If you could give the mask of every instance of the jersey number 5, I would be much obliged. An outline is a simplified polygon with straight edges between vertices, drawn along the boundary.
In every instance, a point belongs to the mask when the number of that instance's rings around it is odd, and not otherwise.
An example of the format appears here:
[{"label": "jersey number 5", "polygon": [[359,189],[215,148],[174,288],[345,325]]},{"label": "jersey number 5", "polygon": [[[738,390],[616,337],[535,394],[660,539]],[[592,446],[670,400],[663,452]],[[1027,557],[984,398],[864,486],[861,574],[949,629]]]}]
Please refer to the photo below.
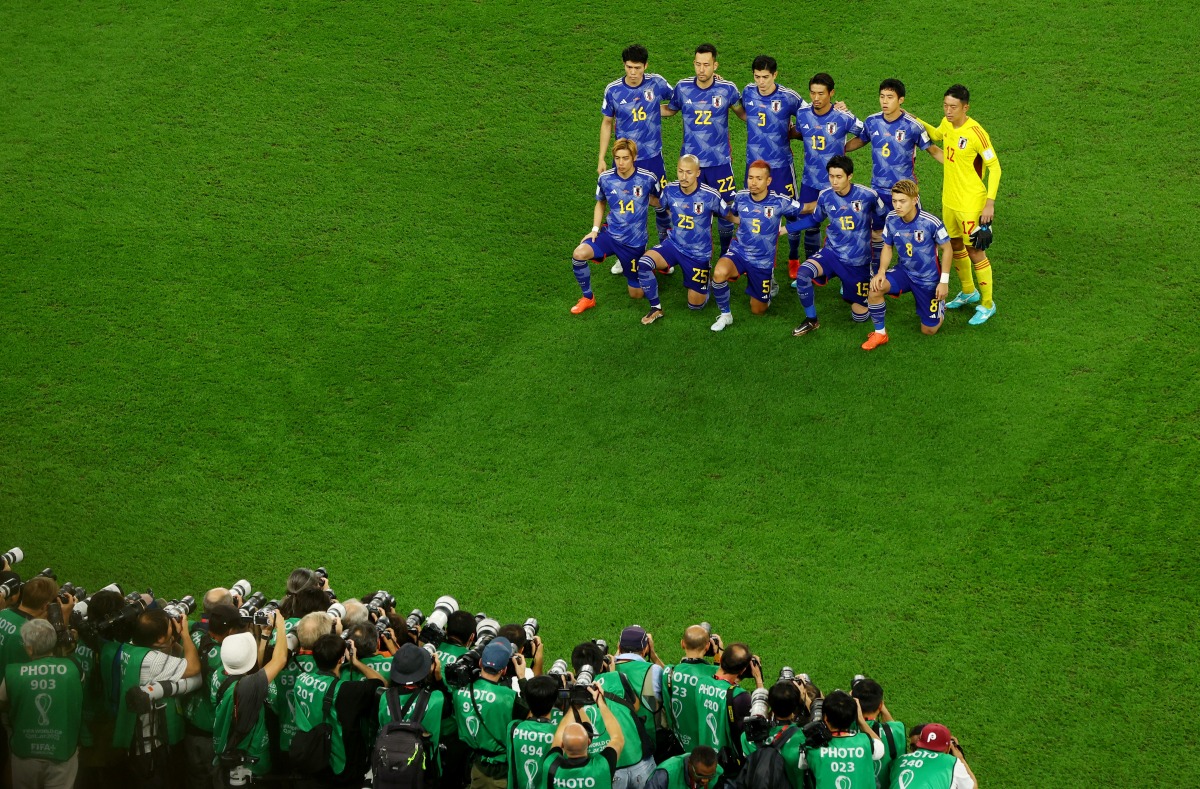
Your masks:
[{"label": "jersey number 5", "polygon": [[751,219],[751,228],[754,233],[761,233],[761,223],[759,219]]}]

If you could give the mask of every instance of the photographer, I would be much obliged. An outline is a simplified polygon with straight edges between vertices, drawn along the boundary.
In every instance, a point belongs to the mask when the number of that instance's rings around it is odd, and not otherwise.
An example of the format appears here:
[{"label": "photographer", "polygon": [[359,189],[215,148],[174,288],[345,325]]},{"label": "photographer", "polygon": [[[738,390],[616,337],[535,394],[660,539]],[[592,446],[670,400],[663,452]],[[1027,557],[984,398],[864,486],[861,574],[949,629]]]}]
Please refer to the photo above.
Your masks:
[{"label": "photographer", "polygon": [[[29,659],[20,635],[20,629],[28,621],[35,619],[46,619],[51,604],[55,602],[59,594],[59,584],[49,577],[37,575],[22,584],[16,598],[16,605],[6,608],[0,615],[0,671],[12,663],[23,663]],[[64,606],[63,615],[64,621],[69,620],[71,604]]]},{"label": "photographer", "polygon": [[877,789],[886,789],[890,784],[891,765],[905,752],[905,728],[902,723],[893,719],[884,702],[884,691],[881,685],[872,678],[857,676],[852,684],[851,696],[858,700],[865,720],[885,745],[885,755],[875,763]]},{"label": "photographer", "polygon": [[230,603],[220,602],[209,605],[209,599],[233,599],[227,590],[213,590],[225,592],[223,596],[206,595],[205,630],[195,629],[190,633],[201,661],[200,687],[183,699],[183,711],[186,727],[184,747],[189,767],[187,778],[190,789],[221,788],[223,781],[214,764],[213,731],[216,709],[211,692],[211,679],[221,665],[222,644],[229,636],[244,632],[246,628],[240,612]]},{"label": "photographer", "polygon": [[[381,637],[374,624],[364,623],[347,628],[349,632],[348,639],[354,642],[359,660],[363,663],[370,666],[387,681],[392,663],[392,651],[400,649],[391,636],[390,628]],[[359,680],[363,678],[354,668],[346,668],[343,676],[343,680]],[[379,654],[381,640],[387,648],[389,655]]]},{"label": "photographer", "polygon": [[802,789],[804,776],[798,765],[805,740],[801,727],[803,722],[799,713],[804,712],[803,718],[807,718],[807,710],[810,703],[807,689],[799,681],[782,679],[770,687],[767,696],[767,706],[770,712],[770,727],[765,737],[758,741],[750,740],[750,731],[743,731],[741,738],[742,750],[746,760],[739,778],[740,785],[758,788],[763,783],[761,770],[770,768],[757,766],[764,762],[764,755],[755,756],[756,752],[765,747],[774,748],[779,754],[783,764],[788,786],[792,789]]},{"label": "photographer", "polygon": [[882,742],[866,721],[857,700],[842,690],[835,690],[825,697],[823,705],[823,719],[831,736],[828,744],[817,747],[806,745],[799,762],[800,770],[809,769],[817,787],[833,787],[836,780],[840,789],[875,789],[875,763],[883,757],[885,748]]},{"label": "photographer", "polygon": [[893,764],[890,788],[895,789],[975,789],[977,783],[973,773],[965,761],[961,748],[945,726],[936,723],[922,725],[918,734],[919,746],[912,752],[902,756]]},{"label": "photographer", "polygon": [[[131,643],[119,645],[116,658],[119,675],[116,722],[113,740],[114,747],[129,750],[131,766],[140,785],[147,787],[167,787],[172,776],[181,774],[182,753],[176,748],[184,738],[183,721],[177,697],[159,699],[149,713],[135,713],[127,701],[130,691],[149,684],[171,681],[184,693],[198,687],[201,664],[195,644],[190,637],[186,615],[174,619],[161,609],[150,609],[137,616]],[[171,654],[178,651],[182,643],[182,658]]]},{"label": "photographer", "polygon": [[476,621],[474,616],[466,610],[456,610],[448,616],[445,632],[447,637],[437,648],[437,656],[443,671],[451,664],[467,652],[470,647],[474,644],[476,632]]},{"label": "photographer", "polygon": [[[653,754],[654,741],[651,732],[645,730],[637,714],[641,707],[640,698],[630,682],[613,667],[612,657],[605,655],[595,642],[589,641],[578,645],[571,653],[577,684],[588,667],[593,667],[595,686],[600,689],[608,700],[612,719],[617,722],[623,743],[614,774],[613,789],[641,789],[655,766]],[[586,720],[594,729],[591,747],[592,753],[600,750],[617,734],[608,728],[609,718],[605,716],[598,719],[590,715],[576,721],[583,724]],[[578,716],[578,708],[569,713]]]},{"label": "photographer", "polygon": [[718,750],[727,778],[734,779],[746,759],[741,749],[744,720],[750,713],[751,697],[739,684],[744,678],[753,677],[757,688],[764,688],[760,657],[752,655],[748,646],[737,642],[723,651],[714,681],[726,683],[724,699],[724,728],[718,727],[721,732],[719,743],[708,743]]},{"label": "photographer", "polygon": [[21,626],[20,636],[28,661],[7,666],[0,689],[0,703],[9,707],[10,748],[13,784],[16,789],[69,789],[73,788],[78,768],[78,745],[81,728],[83,694],[81,673],[75,662],[69,658],[52,656],[58,641],[55,628],[45,620],[33,619]]},{"label": "photographer", "polygon": [[508,789],[538,789],[541,785],[545,759],[548,755],[557,725],[554,720],[555,708],[562,687],[558,678],[550,676],[539,676],[526,682],[523,695],[529,707],[529,717],[521,721],[514,721],[509,725],[507,754],[508,762]]},{"label": "photographer", "polygon": [[220,786],[224,786],[234,770],[243,778],[247,772],[256,777],[265,776],[271,768],[270,747],[264,707],[274,701],[280,690],[275,681],[289,659],[285,642],[278,643],[270,659],[259,672],[254,670],[262,661],[268,634],[286,627],[282,612],[276,611],[272,625],[263,631],[263,637],[256,639],[252,633],[245,631],[230,634],[221,642],[220,667],[215,668],[207,692],[214,709],[214,718],[211,750],[218,758]]},{"label": "photographer", "polygon": [[472,752],[470,786],[474,789],[504,789],[507,785],[508,766],[507,759],[507,733],[511,722],[525,719],[529,712],[528,706],[506,679],[510,671],[510,663],[523,674],[525,667],[524,656],[514,653],[511,643],[503,637],[496,637],[483,649],[480,659],[480,677],[454,690],[455,715],[460,739]]},{"label": "photographer", "polygon": [[709,629],[701,625],[694,625],[686,629],[681,645],[686,656],[676,665],[663,667],[663,711],[666,724],[674,733],[678,745],[685,753],[699,744],[699,729],[701,720],[688,713],[681,722],[677,710],[694,711],[696,690],[699,681],[713,678],[718,668],[706,658],[717,655],[721,650],[720,636],[710,634]]},{"label": "photographer", "polygon": [[[439,747],[441,740],[443,719],[453,713],[445,702],[440,665],[426,650],[413,644],[405,644],[399,648],[390,661],[389,688],[379,696],[377,728],[382,732],[389,723],[412,720],[422,693],[426,700],[419,722],[427,740],[427,771],[440,776],[442,768]],[[402,714],[398,717],[393,716],[393,708]]]},{"label": "photographer", "polygon": [[726,784],[716,750],[706,746],[698,746],[691,753],[670,758],[657,767],[645,785],[645,789],[716,789]]},{"label": "photographer", "polygon": [[[358,660],[353,640],[348,642],[337,635],[329,634],[318,639],[311,652],[317,670],[301,674],[294,687],[296,734],[288,751],[293,765],[309,778],[304,785],[328,787],[360,787],[368,765],[369,747],[361,735],[361,725],[363,721],[376,715],[376,692],[384,687],[384,680],[375,670]],[[306,763],[304,759],[314,747],[324,748],[319,744],[323,737],[313,731],[327,725],[331,732],[327,762],[314,772],[305,772]],[[341,672],[347,663],[366,678],[356,681],[342,681]]]},{"label": "photographer", "polygon": [[685,753],[698,745],[707,745],[717,750],[726,776],[732,779],[740,769],[743,758],[740,748],[743,720],[750,712],[750,696],[738,685],[745,676],[752,675],[758,688],[763,686],[760,663],[745,644],[734,644],[721,653],[720,664],[712,678],[702,673],[682,674],[677,666],[666,680],[673,703],[674,731]]},{"label": "photographer", "polygon": [[501,627],[498,632],[499,636],[507,638],[512,644],[516,652],[524,656],[526,663],[526,668],[522,677],[511,677],[514,683],[524,680],[529,680],[544,673],[544,649],[542,639],[534,634],[532,639],[528,638],[524,625],[518,624],[508,624]]},{"label": "photographer", "polygon": [[[285,618],[285,631],[289,631],[288,622],[292,622],[291,633],[295,636],[297,647],[295,654],[287,663],[275,682],[279,685],[278,693],[270,705],[278,720],[279,729],[278,740],[281,761],[286,761],[286,755],[297,730],[294,715],[295,704],[294,691],[297,679],[305,672],[316,672],[316,664],[311,651],[320,638],[336,631],[336,622],[327,612],[326,598],[321,601],[322,609],[304,615],[301,619],[293,621]],[[301,590],[299,598],[313,591],[324,599],[324,593],[319,589]],[[273,640],[278,641],[278,634],[274,633]]]},{"label": "photographer", "polygon": [[608,744],[597,753],[589,752],[593,742],[591,734],[579,721],[580,716],[579,707],[573,707],[560,721],[553,737],[551,750],[544,764],[546,779],[546,789],[575,789],[579,786],[600,789],[614,785],[614,774],[625,741],[620,724],[615,719],[602,690],[593,684],[589,689],[607,731],[611,733]]},{"label": "photographer", "polygon": [[641,707],[638,713],[650,733],[662,729],[657,719],[662,708],[662,690],[663,662],[655,652],[652,635],[639,625],[633,625],[623,629],[618,642],[618,653],[615,659],[617,671],[624,675],[638,692],[641,700]]}]

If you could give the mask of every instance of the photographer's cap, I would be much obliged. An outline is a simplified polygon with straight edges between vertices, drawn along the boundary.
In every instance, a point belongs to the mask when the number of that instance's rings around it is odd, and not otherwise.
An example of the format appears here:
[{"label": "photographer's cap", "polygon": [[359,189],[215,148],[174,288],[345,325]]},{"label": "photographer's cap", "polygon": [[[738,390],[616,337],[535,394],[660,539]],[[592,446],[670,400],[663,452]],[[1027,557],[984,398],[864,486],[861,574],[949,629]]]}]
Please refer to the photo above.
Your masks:
[{"label": "photographer's cap", "polygon": [[510,641],[503,637],[495,637],[485,648],[481,657],[481,666],[493,672],[502,670],[506,667],[513,656],[513,649]]},{"label": "photographer's cap", "polygon": [[951,742],[951,734],[946,726],[936,723],[930,723],[923,727],[919,736],[919,747],[927,750],[944,753],[949,749]]},{"label": "photographer's cap", "polygon": [[221,643],[221,659],[225,672],[230,675],[241,675],[250,671],[254,666],[257,659],[257,643],[253,634],[249,632],[244,632],[225,637]]},{"label": "photographer's cap", "polygon": [[625,628],[621,633],[619,641],[619,648],[622,653],[639,653],[648,646],[649,640],[648,634],[644,628],[638,625],[632,625]]},{"label": "photographer's cap", "polygon": [[392,660],[390,671],[390,680],[393,685],[407,685],[419,682],[429,675],[432,665],[432,656],[424,649],[412,643],[406,643],[397,651]]}]

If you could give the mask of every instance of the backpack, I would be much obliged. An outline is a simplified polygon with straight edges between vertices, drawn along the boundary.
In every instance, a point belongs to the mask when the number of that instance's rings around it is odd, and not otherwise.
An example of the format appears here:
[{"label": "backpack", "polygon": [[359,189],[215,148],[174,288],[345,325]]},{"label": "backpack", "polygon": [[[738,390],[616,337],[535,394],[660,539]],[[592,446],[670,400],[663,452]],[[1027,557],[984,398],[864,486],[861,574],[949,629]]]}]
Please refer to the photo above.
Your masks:
[{"label": "backpack", "polygon": [[[371,763],[372,785],[378,789],[422,789],[426,785],[427,753],[426,740],[421,722],[428,704],[430,692],[427,688],[414,694],[401,709],[398,688],[391,688],[386,692],[387,706],[392,719],[380,731],[376,739]],[[403,720],[416,703],[410,720]]]},{"label": "backpack", "polygon": [[322,707],[322,722],[309,731],[296,731],[288,751],[291,767],[303,775],[313,775],[328,767],[332,749],[333,726],[331,722],[331,714],[337,687],[341,683],[339,678],[331,684],[324,697]]},{"label": "backpack", "polygon": [[737,779],[736,786],[740,789],[792,789],[786,770],[785,761],[781,753],[782,747],[793,736],[799,732],[799,727],[793,725],[780,732],[770,741],[750,755]]}]

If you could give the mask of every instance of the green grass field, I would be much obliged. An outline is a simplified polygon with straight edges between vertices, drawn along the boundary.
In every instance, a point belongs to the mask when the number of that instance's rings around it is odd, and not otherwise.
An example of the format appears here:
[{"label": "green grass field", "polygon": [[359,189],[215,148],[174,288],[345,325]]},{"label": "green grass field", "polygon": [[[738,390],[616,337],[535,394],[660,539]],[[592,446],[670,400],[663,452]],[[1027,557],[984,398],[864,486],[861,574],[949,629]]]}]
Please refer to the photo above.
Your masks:
[{"label": "green grass field", "polygon": [[[951,18],[938,8],[875,3],[593,6],[564,3],[181,3],[9,1],[0,8],[0,539],[26,548],[29,563],[95,588],[114,579],[176,596],[246,576],[276,595],[292,566],[326,564],[338,588],[360,594],[384,585],[426,611],[441,593],[509,620],[538,615],[552,655],[636,621],[654,631],[668,656],[684,625],[708,618],[728,640],[747,640],[773,671],[786,662],[831,689],[863,670],[882,681],[900,720],[947,722],[985,786],[1190,785],[1200,780],[1200,751],[1189,728],[1198,688],[1196,484],[1200,353],[1186,337],[1197,302],[1192,246],[1199,189],[1194,113],[1197,10],[1186,3],[986,3],[973,20]],[[673,82],[689,74],[693,46],[708,39],[720,48],[721,75],[745,85],[755,54],[776,55],[780,83],[802,91],[813,71],[833,72],[839,97],[861,116],[877,111],[876,86],[888,75],[906,80],[909,111],[936,120],[946,86],[964,81],[1004,164],[992,250],[999,314],[981,329],[952,312],[938,337],[921,337],[910,298],[889,302],[890,346],[868,355],[833,287],[817,291],[825,328],[808,339],[789,336],[802,311],[786,289],[766,317],[753,319],[735,285],[735,325],[714,336],[714,308],[688,313],[678,278],[663,286],[666,320],[644,328],[620,278],[594,267],[599,308],[576,318],[568,254],[590,225],[601,90],[621,73],[620,48],[637,39],[651,50],[650,68]],[[920,158],[926,205],[940,206],[938,165]],[[668,162],[682,136],[675,118],[664,124]],[[741,178],[744,129],[734,129],[735,170]],[[866,150],[854,154],[865,182],[870,160]]]}]

